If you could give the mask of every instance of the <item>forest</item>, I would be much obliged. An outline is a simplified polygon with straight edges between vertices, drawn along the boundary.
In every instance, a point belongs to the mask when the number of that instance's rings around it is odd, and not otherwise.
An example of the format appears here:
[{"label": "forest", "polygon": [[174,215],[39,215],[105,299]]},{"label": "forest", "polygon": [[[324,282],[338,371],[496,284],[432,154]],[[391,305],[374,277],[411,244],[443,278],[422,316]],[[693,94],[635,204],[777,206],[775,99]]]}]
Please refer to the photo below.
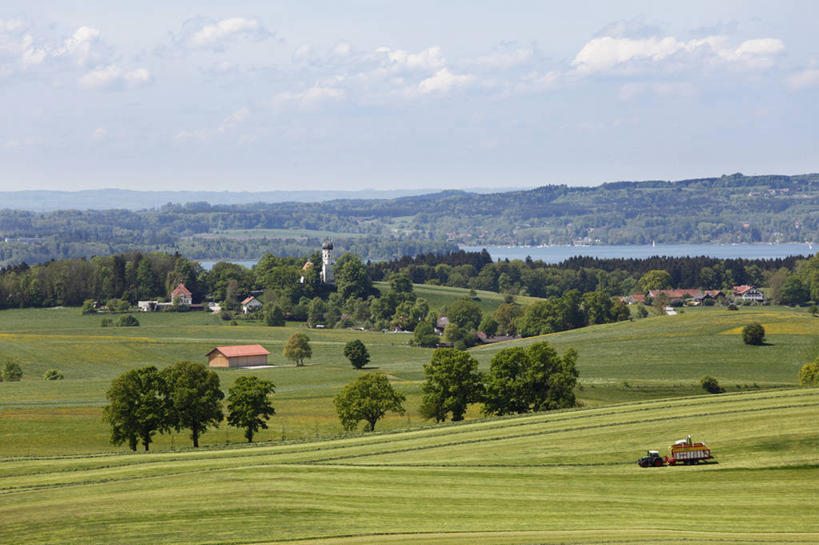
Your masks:
[{"label": "forest", "polygon": [[461,245],[620,244],[673,243],[765,243],[819,241],[819,174],[788,176],[752,176],[736,175],[680,181],[615,182],[592,187],[545,186],[530,190],[485,194],[451,191],[389,199],[343,199],[321,202],[260,203],[236,205],[212,205],[205,202],[166,205],[147,210],[65,210],[38,212],[5,209],[0,212],[0,264],[38,263],[54,259],[100,256],[129,251],[178,253],[194,259],[256,259],[269,252],[286,257],[308,254],[324,236],[331,236],[340,251],[351,251],[366,260],[391,260],[406,255],[447,252]]}]

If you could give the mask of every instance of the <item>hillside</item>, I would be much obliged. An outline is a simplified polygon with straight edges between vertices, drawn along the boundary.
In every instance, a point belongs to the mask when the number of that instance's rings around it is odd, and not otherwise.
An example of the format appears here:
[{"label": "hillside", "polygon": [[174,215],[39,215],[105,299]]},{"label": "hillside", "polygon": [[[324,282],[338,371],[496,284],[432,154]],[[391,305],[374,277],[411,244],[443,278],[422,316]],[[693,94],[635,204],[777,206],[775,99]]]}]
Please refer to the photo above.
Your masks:
[{"label": "hillside", "polygon": [[[274,543],[302,540],[314,543],[602,543],[717,542],[722,544],[809,543],[819,542],[819,520],[814,516],[819,470],[815,454],[819,445],[814,425],[819,415],[819,390],[809,389],[691,397],[525,416],[319,442],[259,445],[254,447],[146,454],[34,459],[4,459],[0,465],[0,520],[4,521],[1,542],[18,544],[115,543],[185,544]],[[708,442],[719,463],[693,467],[640,468],[633,462],[648,448],[661,449],[687,434]]]},{"label": "hillside", "polygon": [[[21,383],[0,382],[0,456],[45,456],[108,452],[125,448],[109,445],[109,430],[100,418],[111,381],[126,370],[149,365],[164,367],[180,360],[205,361],[205,354],[216,345],[260,343],[270,351],[270,370],[217,370],[225,392],[238,376],[249,374],[272,380],[278,389],[273,401],[277,412],[269,428],[258,435],[262,441],[335,437],[343,432],[331,401],[340,388],[358,376],[342,353],[346,341],[362,339],[373,358],[365,370],[387,374],[407,397],[406,416],[390,415],[378,424],[378,430],[401,430],[424,422],[419,412],[424,363],[429,362],[432,350],[407,345],[411,335],[335,329],[309,330],[293,322],[286,327],[267,327],[255,322],[232,327],[218,317],[199,313],[140,313],[138,328],[101,328],[99,316],[81,315],[78,308],[3,310],[0,314],[0,353],[20,363],[25,373]],[[596,326],[471,349],[485,371],[493,355],[502,348],[546,340],[560,352],[572,346],[579,352],[580,385],[575,395],[588,407],[627,402],[701,394],[699,379],[706,374],[714,375],[730,393],[796,386],[798,369],[819,354],[819,321],[805,310],[776,307],[743,308],[736,313],[711,306],[671,317],[663,316]],[[285,341],[296,330],[309,334],[314,354],[304,368],[295,368],[281,355]],[[767,331],[767,346],[753,347],[743,344],[738,330],[751,321],[760,321]],[[202,436],[203,445],[215,446],[242,441],[241,430],[224,425]],[[431,286],[419,292],[436,306],[469,294],[467,290]],[[187,433],[158,436],[152,448],[163,450],[188,444]],[[58,367],[66,377],[63,381],[42,381],[44,371]],[[479,417],[480,406],[470,407],[467,418]],[[490,302],[489,294],[478,292],[484,305]]]},{"label": "hillside", "polygon": [[0,210],[0,237],[7,239],[0,248],[0,263],[37,262],[54,258],[105,255],[130,249],[177,251],[192,258],[258,259],[265,251],[283,255],[303,255],[312,251],[330,233],[338,250],[354,252],[366,259],[381,259],[454,249],[454,245],[565,244],[575,241],[593,244],[780,242],[819,241],[819,174],[788,176],[734,176],[677,181],[619,182],[592,187],[545,186],[530,190],[488,194],[453,191],[386,199],[338,199],[320,203],[301,202],[210,205],[206,202],[167,205],[142,211],[114,210],[66,210],[46,212]]}]

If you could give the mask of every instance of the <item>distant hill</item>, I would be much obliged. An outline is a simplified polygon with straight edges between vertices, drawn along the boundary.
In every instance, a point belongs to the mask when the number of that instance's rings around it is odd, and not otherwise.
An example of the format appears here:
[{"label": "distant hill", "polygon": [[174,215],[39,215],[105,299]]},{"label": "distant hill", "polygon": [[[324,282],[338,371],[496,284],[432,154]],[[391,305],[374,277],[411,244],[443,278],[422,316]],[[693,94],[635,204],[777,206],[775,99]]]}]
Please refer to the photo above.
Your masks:
[{"label": "distant hill", "polygon": [[[110,210],[93,210],[86,206],[70,206],[80,195],[72,193],[61,200],[62,210],[41,211],[61,198],[55,193],[43,198],[40,211],[0,209],[0,264],[108,254],[135,249],[174,251],[195,259],[258,259],[265,251],[283,255],[304,255],[314,250],[325,237],[332,237],[339,251],[352,251],[367,259],[386,259],[419,253],[449,251],[460,245],[622,244],[673,243],[766,243],[819,241],[819,174],[749,176],[737,175],[679,181],[613,182],[594,187],[543,186],[535,189],[492,193],[453,191],[385,198],[386,193],[331,192],[248,193],[122,192],[118,189],[87,193],[88,199],[105,202]],[[167,197],[198,200],[138,210],[113,210],[127,200],[133,209],[142,197],[163,201]],[[261,202],[265,194],[272,198],[324,198],[324,202]],[[242,204],[210,204],[206,199],[220,196],[226,199],[248,199]],[[15,201],[8,196],[7,207]],[[344,198],[330,198],[342,193]]]},{"label": "distant hill", "polygon": [[[213,205],[235,205],[253,203],[302,202],[307,203],[341,199],[391,199],[428,193],[430,189],[415,189],[381,190],[366,189],[354,191],[323,191],[315,190],[293,191],[263,191],[257,192],[237,191],[141,191],[108,188],[104,189],[69,191],[41,190],[29,190],[0,192],[3,208],[40,212],[71,209],[84,210],[97,210],[116,209],[139,210],[158,208],[167,204],[180,204],[203,202]],[[487,193],[499,190],[487,188],[470,190],[479,193]]]}]

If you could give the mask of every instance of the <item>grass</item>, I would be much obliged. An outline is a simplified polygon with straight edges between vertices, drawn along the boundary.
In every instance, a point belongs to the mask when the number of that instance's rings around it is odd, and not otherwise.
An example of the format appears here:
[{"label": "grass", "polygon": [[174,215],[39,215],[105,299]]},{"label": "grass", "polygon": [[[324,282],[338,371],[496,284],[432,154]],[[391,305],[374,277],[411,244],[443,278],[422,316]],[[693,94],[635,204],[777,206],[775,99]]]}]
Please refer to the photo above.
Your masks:
[{"label": "grass", "polygon": [[[99,316],[84,316],[75,308],[46,309],[7,310],[0,312],[0,354],[20,362],[25,373],[22,383],[0,383],[0,456],[18,456],[99,453],[123,450],[108,443],[109,430],[100,417],[112,379],[126,370],[147,365],[166,366],[183,359],[206,362],[204,355],[215,345],[260,343],[271,351],[272,368],[257,370],[216,370],[226,391],[238,376],[251,374],[272,380],[278,389],[273,401],[277,414],[257,438],[262,441],[303,440],[334,437],[343,433],[331,401],[339,389],[359,375],[343,356],[343,345],[352,338],[360,338],[373,356],[366,370],[388,374],[397,388],[407,395],[406,416],[389,415],[377,425],[379,430],[404,429],[422,424],[419,410],[424,363],[430,360],[431,350],[408,346],[410,335],[342,330],[307,330],[315,354],[304,368],[295,368],[280,355],[285,341],[294,331],[306,331],[300,323],[276,329],[252,323],[229,327],[220,318],[202,313],[139,313],[140,328],[101,328]],[[729,392],[761,390],[796,386],[798,369],[819,354],[819,321],[802,310],[772,307],[743,307],[738,313],[710,307],[688,311],[684,314],[597,326],[530,339],[500,343],[470,350],[485,371],[493,355],[502,348],[546,340],[560,351],[573,346],[579,353],[580,388],[576,391],[579,400],[587,406],[702,394],[699,381],[704,374],[714,375]],[[755,347],[744,345],[737,330],[750,321],[760,321],[769,333],[767,346]],[[212,446],[242,442],[242,431],[224,425],[203,435],[202,444]],[[416,291],[436,304],[445,304],[469,292],[455,288],[419,286]],[[175,450],[190,443],[186,433],[158,436],[152,449]],[[44,371],[58,367],[66,377],[64,381],[42,381]],[[498,294],[477,292],[483,304],[496,306],[502,300]],[[467,418],[479,417],[479,406],[470,407]]]},{"label": "grass", "polygon": [[[312,543],[648,543],[671,542],[738,544],[761,543],[818,543],[819,522],[814,513],[819,484],[817,418],[819,414],[819,389],[754,392],[625,403],[603,407],[476,421],[397,432],[360,435],[329,441],[274,443],[253,446],[177,452],[9,459],[0,464],[0,542],[17,544],[118,543],[186,544],[277,543],[299,540]],[[634,462],[647,448],[661,449],[689,433],[708,442],[719,463],[693,467],[639,468]]]}]

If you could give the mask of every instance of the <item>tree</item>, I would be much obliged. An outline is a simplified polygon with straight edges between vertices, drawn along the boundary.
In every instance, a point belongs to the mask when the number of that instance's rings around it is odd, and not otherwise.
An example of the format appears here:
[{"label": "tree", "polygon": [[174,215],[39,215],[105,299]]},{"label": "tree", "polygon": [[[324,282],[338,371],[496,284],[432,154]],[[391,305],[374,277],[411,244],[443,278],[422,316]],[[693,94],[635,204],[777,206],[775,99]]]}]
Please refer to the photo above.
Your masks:
[{"label": "tree", "polygon": [[433,347],[437,345],[440,339],[439,336],[434,333],[433,325],[425,321],[419,323],[416,327],[414,333],[414,341],[418,346],[427,347]]},{"label": "tree", "polygon": [[470,354],[449,348],[442,348],[434,351],[430,362],[424,365],[425,381],[422,386],[423,398],[422,413],[429,417],[433,417],[439,422],[445,420],[448,413],[452,413],[452,421],[462,420],[468,404],[480,401],[483,389],[482,382],[482,376],[478,369],[478,362]]},{"label": "tree", "polygon": [[344,354],[350,361],[353,367],[357,369],[360,369],[370,361],[370,356],[365,345],[362,341],[356,339],[346,343],[344,350]]},{"label": "tree", "polygon": [[106,395],[109,403],[104,409],[103,417],[112,427],[111,443],[118,445],[127,442],[130,448],[135,451],[140,440],[147,451],[155,433],[167,429],[169,422],[169,401],[166,385],[162,375],[153,365],[143,368],[130,370],[115,379]]},{"label": "tree", "polygon": [[405,411],[402,404],[405,400],[405,396],[393,388],[386,376],[378,374],[368,373],[361,376],[346,386],[334,399],[334,404],[338,415],[344,429],[348,431],[354,430],[362,419],[369,424],[369,431],[373,431],[377,422],[389,411],[396,412],[403,415]]},{"label": "tree", "polygon": [[309,337],[303,333],[294,333],[288,340],[283,350],[283,355],[289,359],[295,362],[296,366],[303,366],[304,359],[309,359],[312,355],[312,350],[309,344]]},{"label": "tree", "polygon": [[795,306],[800,304],[809,300],[810,296],[810,289],[797,275],[790,275],[784,282],[779,292],[779,298],[781,303],[786,305]]},{"label": "tree", "polygon": [[265,313],[265,321],[266,325],[271,326],[285,326],[285,315],[282,309],[279,305],[275,305]]},{"label": "tree", "polygon": [[140,325],[139,322],[135,316],[129,314],[121,316],[117,323],[117,327],[136,327]]},{"label": "tree", "polygon": [[810,363],[806,363],[799,371],[800,386],[819,386],[819,357],[817,357],[815,361]]},{"label": "tree", "polygon": [[92,299],[86,299],[83,303],[81,309],[82,314],[92,314],[96,313],[96,302]]},{"label": "tree", "polygon": [[494,337],[497,332],[499,325],[497,321],[493,317],[488,315],[489,316],[484,317],[479,326],[479,330],[486,334],[489,337]]},{"label": "tree", "polygon": [[454,324],[461,328],[466,330],[477,329],[482,317],[481,311],[479,306],[469,298],[461,298],[449,305],[447,309],[446,314],[450,324]]},{"label": "tree", "polygon": [[224,394],[220,388],[219,376],[200,363],[185,361],[180,361],[162,371],[162,375],[166,382],[171,403],[169,415],[169,423],[178,431],[183,428],[190,429],[194,447],[199,447],[198,438],[212,426],[218,426],[223,418],[222,405]]},{"label": "tree", "polygon": [[23,375],[23,371],[19,363],[15,361],[9,360],[4,363],[2,370],[2,377],[3,381],[10,382],[15,382],[21,380]]},{"label": "tree", "polygon": [[253,376],[239,376],[229,390],[228,401],[228,413],[227,421],[229,425],[245,429],[245,436],[248,442],[252,442],[254,433],[268,428],[267,423],[271,415],[275,414],[275,410],[270,402],[269,395],[275,393],[275,385],[270,381]]},{"label": "tree", "polygon": [[742,335],[744,343],[750,345],[760,345],[764,344],[765,336],[765,332],[764,327],[760,324],[755,322],[745,326],[742,331]]},{"label": "tree", "polygon": [[43,380],[64,380],[64,375],[60,370],[56,369],[50,369],[45,372],[43,376]]},{"label": "tree", "polygon": [[667,271],[654,269],[655,270],[650,270],[643,275],[638,282],[638,291],[645,294],[648,290],[663,289],[668,289],[672,287],[672,280],[671,276]]},{"label": "tree", "polygon": [[714,394],[723,393],[725,390],[719,384],[717,379],[710,375],[706,375],[702,377],[700,382],[703,389],[708,392]]},{"label": "tree", "polygon": [[350,253],[345,253],[336,262],[334,268],[334,273],[337,290],[343,301],[351,297],[357,297],[365,300],[373,291],[372,281],[368,275],[366,268],[358,257]]},{"label": "tree", "polygon": [[516,347],[502,350],[495,355],[491,361],[489,374],[487,378],[483,410],[485,414],[506,414],[558,409],[575,406],[574,386],[576,386],[578,374],[576,367],[577,352],[573,349],[568,349],[561,358],[547,342],[531,344],[527,349]]}]

